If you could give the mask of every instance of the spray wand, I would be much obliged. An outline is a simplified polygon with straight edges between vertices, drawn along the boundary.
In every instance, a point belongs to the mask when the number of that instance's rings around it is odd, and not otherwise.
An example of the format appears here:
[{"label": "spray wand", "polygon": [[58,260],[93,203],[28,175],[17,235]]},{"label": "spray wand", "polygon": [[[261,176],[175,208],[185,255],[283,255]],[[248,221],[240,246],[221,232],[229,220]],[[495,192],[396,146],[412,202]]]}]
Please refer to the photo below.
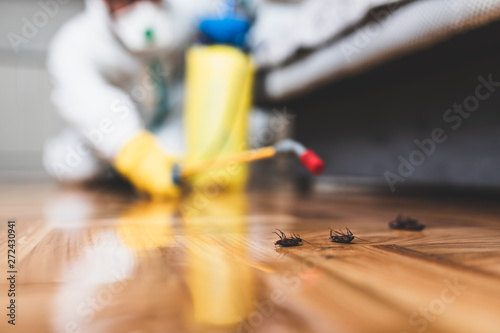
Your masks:
[{"label": "spray wand", "polygon": [[183,165],[176,165],[173,172],[174,182],[178,185],[182,179],[199,173],[231,165],[251,162],[271,158],[275,156],[279,153],[292,153],[299,158],[301,164],[307,168],[313,175],[319,175],[323,173],[325,165],[321,158],[317,156],[315,152],[306,148],[298,142],[290,139],[278,141],[275,145],[246,151],[232,155],[226,156],[211,160],[191,163]]}]

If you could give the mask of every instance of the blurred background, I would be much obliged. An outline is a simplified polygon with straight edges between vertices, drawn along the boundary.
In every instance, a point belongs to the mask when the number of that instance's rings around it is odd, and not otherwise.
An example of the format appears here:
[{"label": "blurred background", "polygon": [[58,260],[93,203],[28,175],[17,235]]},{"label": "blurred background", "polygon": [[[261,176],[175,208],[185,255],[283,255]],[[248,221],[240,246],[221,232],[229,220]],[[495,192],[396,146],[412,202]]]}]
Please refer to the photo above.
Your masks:
[{"label": "blurred background", "polygon": [[23,17],[30,20],[41,8],[37,0],[8,0],[0,2],[0,33],[3,37],[0,41],[0,168],[0,175],[5,178],[14,177],[20,178],[33,177],[44,177],[45,173],[42,164],[42,150],[44,141],[58,132],[63,126],[62,122],[50,100],[51,85],[49,76],[45,68],[46,55],[49,42],[60,26],[68,19],[84,9],[84,1],[72,0],[60,6],[60,11],[48,20],[46,25],[39,29],[37,33],[26,43],[21,45],[18,52],[15,52],[7,36],[11,32],[22,36],[21,30],[24,24]]},{"label": "blurred background", "polygon": [[[285,109],[295,116],[293,132],[296,138],[317,151],[327,162],[326,175],[321,179],[324,185],[337,178],[349,179],[387,186],[387,171],[398,176],[401,157],[407,160],[418,147],[414,141],[428,139],[435,128],[442,128],[447,138],[407,177],[397,183],[396,187],[405,187],[413,184],[461,187],[500,188],[500,91],[492,91],[488,98],[480,100],[476,110],[455,129],[443,117],[455,104],[474,103],[468,96],[475,96],[480,77],[500,83],[500,4],[496,1],[435,0],[431,1],[349,1],[298,1],[258,1],[254,9],[255,23],[251,38],[255,58],[260,67],[255,88],[255,103],[264,110]],[[51,81],[44,67],[48,43],[62,23],[84,9],[84,0],[59,1],[59,11],[15,52],[8,37],[10,32],[21,35],[24,23],[43,9],[38,0],[2,0],[0,4],[0,101],[0,178],[45,178],[41,156],[44,141],[62,128],[63,124],[50,100]]]}]

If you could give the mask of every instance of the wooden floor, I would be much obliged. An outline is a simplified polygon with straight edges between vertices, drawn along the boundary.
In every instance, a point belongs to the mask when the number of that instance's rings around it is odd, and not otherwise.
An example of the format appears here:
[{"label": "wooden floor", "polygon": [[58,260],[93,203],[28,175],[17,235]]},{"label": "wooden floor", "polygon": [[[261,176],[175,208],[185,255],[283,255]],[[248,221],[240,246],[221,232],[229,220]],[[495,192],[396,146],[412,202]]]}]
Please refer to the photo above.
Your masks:
[{"label": "wooden floor", "polygon": [[[496,200],[385,195],[346,191],[302,197],[286,189],[264,192],[221,194],[194,194],[179,203],[152,203],[139,200],[129,193],[113,192],[100,188],[58,188],[55,184],[37,183],[2,183],[0,194],[0,241],[2,278],[0,282],[0,332],[219,332],[223,333],[272,332],[500,332],[500,206]],[[15,219],[17,243],[16,257],[16,327],[7,323],[8,290],[7,271],[7,219]],[[428,226],[423,232],[393,231],[387,225],[399,212],[417,218]],[[271,233],[276,229],[300,234],[308,243],[296,248],[275,248],[276,235]],[[329,241],[329,226],[336,229],[348,227],[358,238],[351,244],[336,244]]]}]

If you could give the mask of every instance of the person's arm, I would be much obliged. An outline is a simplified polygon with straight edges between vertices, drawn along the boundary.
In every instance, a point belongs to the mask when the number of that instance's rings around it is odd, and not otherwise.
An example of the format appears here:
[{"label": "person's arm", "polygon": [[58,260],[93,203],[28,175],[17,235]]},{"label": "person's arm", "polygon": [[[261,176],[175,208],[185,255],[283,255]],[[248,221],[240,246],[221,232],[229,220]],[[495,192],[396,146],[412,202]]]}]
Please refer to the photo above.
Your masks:
[{"label": "person's arm", "polygon": [[108,161],[140,191],[146,192],[155,197],[174,196],[178,193],[171,176],[174,159],[163,152],[158,145],[154,136],[145,130],[137,107],[126,92],[108,82],[93,65],[91,57],[86,58],[84,54],[70,50],[67,46],[55,44],[49,55],[48,68],[54,83],[52,98],[60,113],[67,122],[89,142],[96,153],[102,158]]}]

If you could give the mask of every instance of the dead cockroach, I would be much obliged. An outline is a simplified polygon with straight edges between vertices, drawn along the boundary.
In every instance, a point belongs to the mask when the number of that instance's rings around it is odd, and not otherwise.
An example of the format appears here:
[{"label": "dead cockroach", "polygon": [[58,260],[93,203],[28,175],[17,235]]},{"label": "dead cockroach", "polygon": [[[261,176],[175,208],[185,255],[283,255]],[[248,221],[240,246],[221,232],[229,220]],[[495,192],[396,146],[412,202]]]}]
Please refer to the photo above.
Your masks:
[{"label": "dead cockroach", "polygon": [[287,247],[300,246],[303,240],[299,237],[301,235],[291,234],[291,238],[287,238],[285,234],[281,230],[277,229],[276,230],[280,232],[279,233],[275,232],[272,232],[279,236],[280,238],[281,239],[277,241],[276,240],[275,245],[283,247]]},{"label": "dead cockroach", "polygon": [[401,214],[399,214],[394,221],[390,221],[388,226],[392,229],[403,230],[416,231],[420,231],[424,229],[425,225],[418,222],[420,221],[417,220],[409,217],[405,217]]},{"label": "dead cockroach", "polygon": [[351,243],[352,241],[355,237],[350,230],[346,227],[347,233],[345,233],[341,230],[337,231],[330,229],[330,237],[333,242],[342,243]]},{"label": "dead cockroach", "polygon": [[303,242],[303,240],[300,236],[300,235],[294,233],[290,233],[291,238],[297,240],[299,242]]}]

